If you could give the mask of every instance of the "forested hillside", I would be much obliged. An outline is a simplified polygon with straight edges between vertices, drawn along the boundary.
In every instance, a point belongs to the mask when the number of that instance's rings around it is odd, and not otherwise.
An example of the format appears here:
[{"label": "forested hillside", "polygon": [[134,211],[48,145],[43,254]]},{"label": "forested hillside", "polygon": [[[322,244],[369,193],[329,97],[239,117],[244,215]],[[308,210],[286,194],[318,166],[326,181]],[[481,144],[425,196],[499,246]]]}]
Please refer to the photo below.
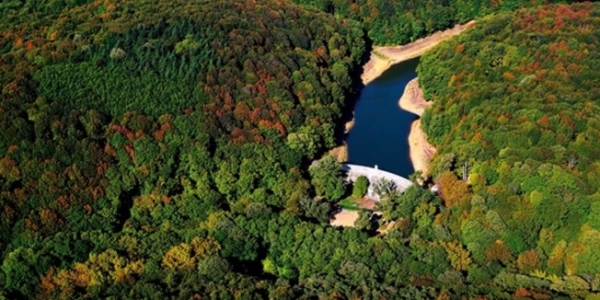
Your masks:
[{"label": "forested hillside", "polygon": [[473,19],[482,17],[492,13],[512,11],[520,8],[536,6],[551,3],[569,3],[578,1],[552,0],[529,0],[525,1],[517,0],[480,0],[476,1],[456,0],[404,0],[400,1],[378,0],[291,0],[297,3],[308,6],[315,7],[322,11],[329,13],[339,18],[346,18],[359,21],[364,27],[373,43],[377,45],[396,45],[405,44],[440,30],[446,29],[459,23],[461,24]]},{"label": "forested hillside", "polygon": [[[598,289],[596,253],[590,250],[598,243],[596,152],[595,51],[598,6],[550,7],[489,18],[466,36],[442,46],[424,58],[420,74],[427,93],[437,104],[423,117],[432,141],[443,145],[435,165],[441,177],[443,199],[416,185],[401,195],[388,193],[380,208],[384,217],[397,223],[383,236],[363,212],[357,228],[332,228],[328,223],[336,202],[352,193],[336,160],[328,156],[309,170],[309,165],[336,144],[335,136],[358,88],[360,66],[371,42],[407,41],[436,29],[489,12],[476,7],[467,15],[467,4],[441,12],[450,18],[421,30],[399,18],[399,37],[388,37],[400,10],[434,12],[438,9],[397,0],[381,24],[343,13],[344,2],[334,1],[335,15],[285,0],[231,0],[209,1],[169,0],[100,0],[56,1],[12,0],[0,4],[0,298],[15,299],[447,299],[483,299],[584,297]],[[472,189],[454,175],[467,160]],[[516,8],[506,1],[493,1],[491,11]],[[494,109],[478,118],[477,109]],[[466,146],[478,150],[466,158]]]},{"label": "forested hillside", "polygon": [[[238,1],[198,2],[180,1],[58,2],[43,7],[35,1],[2,3],[1,60],[2,79],[0,159],[1,207],[0,247],[2,251],[1,294],[10,298],[36,297],[46,299],[89,296],[100,297],[128,295],[137,298],[190,297],[194,294],[222,297],[275,293],[273,277],[265,275],[261,261],[282,251],[296,251],[293,247],[276,241],[283,238],[279,227],[289,231],[323,228],[330,207],[328,202],[317,203],[315,219],[301,220],[306,213],[298,202],[312,194],[305,167],[316,153],[334,145],[334,126],[354,89],[351,74],[355,72],[365,51],[362,29],[355,23],[339,21],[283,1]],[[300,260],[291,252],[281,272],[287,278],[297,278]],[[350,239],[328,227],[326,234],[340,240]],[[284,290],[291,283],[277,283]]]},{"label": "forested hillside", "polygon": [[[584,3],[568,6],[550,6],[491,17],[472,30],[424,55],[418,68],[419,81],[427,97],[435,103],[423,116],[423,126],[430,139],[439,149],[433,164],[433,176],[442,186],[446,209],[438,219],[463,241],[475,262],[481,265],[498,264],[510,270],[553,282],[552,288],[559,290],[597,289],[600,278],[600,193],[600,152],[598,148],[600,116],[600,58],[597,53],[600,22],[600,5]],[[537,283],[516,278],[507,286],[533,288]],[[465,184],[465,178],[472,190],[464,189]]]}]

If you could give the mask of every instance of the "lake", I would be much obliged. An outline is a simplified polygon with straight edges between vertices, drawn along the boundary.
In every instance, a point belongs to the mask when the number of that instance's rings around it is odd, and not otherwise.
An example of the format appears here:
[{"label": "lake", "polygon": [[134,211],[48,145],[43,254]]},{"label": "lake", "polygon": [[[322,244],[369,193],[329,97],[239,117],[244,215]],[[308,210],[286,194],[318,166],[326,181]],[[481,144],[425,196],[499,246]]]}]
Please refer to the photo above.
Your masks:
[{"label": "lake", "polygon": [[418,58],[394,65],[379,77],[363,88],[354,108],[355,124],[347,135],[348,155],[349,163],[373,167],[377,164],[379,168],[407,178],[414,170],[410,159],[408,137],[412,122],[418,119],[418,116],[400,109],[398,102],[408,82],[417,76],[415,71],[418,63]]}]

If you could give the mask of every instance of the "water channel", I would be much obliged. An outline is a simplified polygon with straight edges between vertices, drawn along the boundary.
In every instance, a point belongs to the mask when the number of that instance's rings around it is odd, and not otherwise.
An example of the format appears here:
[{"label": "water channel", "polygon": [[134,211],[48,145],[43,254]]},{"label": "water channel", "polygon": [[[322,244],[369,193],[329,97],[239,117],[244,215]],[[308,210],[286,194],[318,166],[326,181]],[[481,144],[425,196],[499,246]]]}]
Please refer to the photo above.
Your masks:
[{"label": "water channel", "polygon": [[418,117],[413,114],[400,109],[398,103],[407,83],[416,76],[418,58],[394,65],[380,76],[363,88],[354,109],[355,124],[348,134],[347,138],[349,163],[373,167],[375,165],[382,169],[407,178],[414,170],[409,155],[409,148],[408,137],[411,125]]}]

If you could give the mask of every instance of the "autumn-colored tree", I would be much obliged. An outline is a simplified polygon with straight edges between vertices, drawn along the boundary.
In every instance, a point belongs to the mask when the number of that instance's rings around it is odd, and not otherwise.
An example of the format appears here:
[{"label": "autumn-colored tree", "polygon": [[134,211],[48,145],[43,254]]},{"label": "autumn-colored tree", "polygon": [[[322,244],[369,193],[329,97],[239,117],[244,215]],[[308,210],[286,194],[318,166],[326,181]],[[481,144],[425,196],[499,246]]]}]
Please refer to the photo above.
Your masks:
[{"label": "autumn-colored tree", "polygon": [[487,260],[497,260],[507,266],[513,263],[514,257],[512,253],[508,247],[501,240],[497,240],[486,250],[485,255]]},{"label": "autumn-colored tree", "polygon": [[470,193],[469,188],[467,183],[458,179],[453,173],[448,171],[441,174],[437,182],[440,188],[440,195],[446,207],[451,207],[456,205],[460,205],[464,201],[470,197]]},{"label": "autumn-colored tree", "polygon": [[195,237],[191,242],[191,246],[194,253],[194,257],[196,260],[200,260],[208,256],[215,254],[219,251],[221,247],[216,240],[212,237],[210,237],[203,239],[199,237]]},{"label": "autumn-colored tree", "polygon": [[540,261],[539,256],[535,250],[531,249],[519,255],[517,261],[517,265],[521,271],[525,273],[529,273],[539,268]]},{"label": "autumn-colored tree", "polygon": [[468,250],[464,249],[462,244],[456,240],[452,242],[442,242],[441,246],[442,245],[446,251],[449,260],[453,268],[458,271],[466,271],[471,263],[470,254]]},{"label": "autumn-colored tree", "polygon": [[194,269],[196,264],[196,260],[192,255],[192,249],[190,245],[183,242],[182,244],[174,246],[163,256],[162,262],[165,267],[172,269],[178,269],[186,271],[190,271]]}]

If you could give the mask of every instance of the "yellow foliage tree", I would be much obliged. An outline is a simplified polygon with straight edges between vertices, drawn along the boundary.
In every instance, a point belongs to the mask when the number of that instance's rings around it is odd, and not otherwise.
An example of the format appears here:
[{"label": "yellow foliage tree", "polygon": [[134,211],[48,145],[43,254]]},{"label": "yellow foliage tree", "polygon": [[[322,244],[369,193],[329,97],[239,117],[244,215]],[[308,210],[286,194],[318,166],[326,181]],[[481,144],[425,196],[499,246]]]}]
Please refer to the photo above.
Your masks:
[{"label": "yellow foliage tree", "polygon": [[449,260],[452,266],[455,270],[462,271],[466,271],[471,263],[471,260],[469,251],[463,248],[463,246],[460,242],[456,241],[450,242],[442,242],[442,245],[446,252]]},{"label": "yellow foliage tree", "polygon": [[137,274],[141,273],[143,266],[143,260],[130,261],[126,258],[121,256],[113,249],[109,249],[99,254],[90,254],[88,260],[82,263],[76,263],[71,270],[61,270],[54,276],[50,280],[46,279],[46,285],[55,287],[59,290],[61,295],[68,295],[72,291],[73,287],[80,287],[85,288],[102,285],[108,281],[118,282]]},{"label": "yellow foliage tree", "polygon": [[189,271],[194,269],[196,262],[195,258],[192,255],[192,249],[190,245],[186,243],[183,243],[178,245],[174,246],[169,250],[166,253],[163,257],[162,262],[165,267],[172,269],[176,269]]},{"label": "yellow foliage tree", "polygon": [[593,275],[600,274],[600,253],[597,251],[600,247],[600,231],[585,223],[581,228],[581,233],[579,237],[579,244],[582,247],[569,247],[574,249],[577,248],[578,252],[568,252],[568,254],[576,256],[577,260],[585,263],[580,264],[577,269],[577,274],[590,276]]},{"label": "yellow foliage tree", "polygon": [[96,278],[109,278],[117,282],[124,279],[126,275],[129,276],[133,274],[138,274],[142,271],[143,265],[143,260],[130,261],[126,258],[121,256],[113,249],[110,249],[99,254],[91,254],[86,264],[93,273],[100,275]]},{"label": "yellow foliage tree", "polygon": [[566,241],[562,240],[558,242],[558,243],[554,248],[549,256],[547,264],[552,269],[554,269],[555,273],[562,273],[563,269],[562,268],[564,260],[565,254],[565,249],[567,245]]},{"label": "yellow foliage tree", "polygon": [[[567,247],[565,259],[564,264],[565,274],[571,276],[569,275],[574,275],[578,273],[578,268],[579,262],[578,257],[581,253],[585,251],[586,247],[584,244],[576,242],[570,242]],[[590,264],[595,263],[590,261]]]},{"label": "yellow foliage tree", "polygon": [[227,218],[227,216],[225,212],[221,211],[216,211],[218,212],[211,213],[205,221],[203,221],[200,225],[200,229],[205,229],[211,232],[214,232],[217,228],[219,224],[223,220]]},{"label": "yellow foliage tree", "polygon": [[201,239],[200,237],[196,237],[192,240],[191,244],[196,260],[201,260],[209,256],[217,253],[221,248],[220,244],[212,237],[209,237],[205,239]]}]

